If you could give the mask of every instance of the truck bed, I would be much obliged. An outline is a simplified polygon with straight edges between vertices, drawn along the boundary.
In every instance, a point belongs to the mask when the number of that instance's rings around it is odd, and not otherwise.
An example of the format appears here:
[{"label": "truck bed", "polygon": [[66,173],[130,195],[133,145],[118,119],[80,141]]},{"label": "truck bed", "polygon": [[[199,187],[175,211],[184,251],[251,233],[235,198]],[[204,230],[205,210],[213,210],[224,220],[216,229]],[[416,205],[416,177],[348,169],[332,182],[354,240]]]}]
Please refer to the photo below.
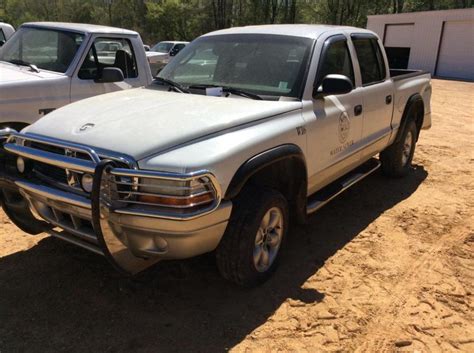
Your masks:
[{"label": "truck bed", "polygon": [[429,73],[427,72],[422,70],[418,70],[398,69],[390,69],[390,76],[393,80],[394,81],[398,81],[404,79],[422,75]]}]

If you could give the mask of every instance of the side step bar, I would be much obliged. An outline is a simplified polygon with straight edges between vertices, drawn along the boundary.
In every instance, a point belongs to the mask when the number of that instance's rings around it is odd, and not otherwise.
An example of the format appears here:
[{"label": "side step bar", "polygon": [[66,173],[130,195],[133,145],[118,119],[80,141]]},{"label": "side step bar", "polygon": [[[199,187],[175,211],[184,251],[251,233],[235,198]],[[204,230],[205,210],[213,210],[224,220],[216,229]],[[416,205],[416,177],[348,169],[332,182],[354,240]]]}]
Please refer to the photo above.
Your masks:
[{"label": "side step bar", "polygon": [[372,158],[360,166],[312,195],[308,199],[307,210],[307,214],[314,213],[337,196],[350,187],[366,177],[378,169],[381,164],[379,160]]}]

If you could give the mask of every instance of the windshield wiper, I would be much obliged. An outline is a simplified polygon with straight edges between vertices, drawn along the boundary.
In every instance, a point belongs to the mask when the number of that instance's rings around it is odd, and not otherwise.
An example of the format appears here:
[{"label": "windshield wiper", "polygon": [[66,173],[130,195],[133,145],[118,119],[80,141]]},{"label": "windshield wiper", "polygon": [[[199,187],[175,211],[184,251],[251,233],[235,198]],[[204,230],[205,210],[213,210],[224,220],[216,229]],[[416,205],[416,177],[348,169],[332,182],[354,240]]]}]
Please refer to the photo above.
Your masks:
[{"label": "windshield wiper", "polygon": [[217,88],[222,88],[223,92],[232,94],[256,100],[262,100],[264,99],[260,96],[256,94],[236,88],[228,86],[224,86],[209,84],[199,84],[195,85],[192,85],[188,87],[191,89],[196,89]]},{"label": "windshield wiper", "polygon": [[162,83],[166,84],[175,90],[176,92],[181,93],[190,93],[189,90],[178,83],[171,80],[166,79],[161,77],[155,77],[155,81],[156,80]]},{"label": "windshield wiper", "polygon": [[22,60],[17,59],[14,59],[7,61],[15,65],[26,66],[30,67],[31,70],[36,72],[37,73],[41,72],[40,71],[36,65],[26,62]]}]

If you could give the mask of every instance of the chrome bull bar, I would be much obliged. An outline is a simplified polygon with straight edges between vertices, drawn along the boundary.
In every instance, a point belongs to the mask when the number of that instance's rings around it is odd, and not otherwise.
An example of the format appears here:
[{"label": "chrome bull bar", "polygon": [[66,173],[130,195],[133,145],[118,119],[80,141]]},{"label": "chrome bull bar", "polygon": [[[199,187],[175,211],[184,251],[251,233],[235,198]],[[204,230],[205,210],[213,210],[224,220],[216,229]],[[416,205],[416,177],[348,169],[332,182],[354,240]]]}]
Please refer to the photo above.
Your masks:
[{"label": "chrome bull bar", "polygon": [[[50,234],[74,244],[103,255],[116,269],[125,274],[135,274],[154,264],[162,258],[166,258],[166,249],[158,246],[145,247],[139,238],[128,237],[127,230],[121,231],[116,228],[128,225],[113,223],[123,217],[140,217],[149,219],[158,218],[176,222],[190,220],[206,215],[210,218],[215,217],[211,213],[218,208],[221,200],[221,193],[218,182],[215,183],[216,203],[211,205],[203,212],[172,217],[165,214],[154,215],[143,213],[136,214],[125,210],[116,209],[104,200],[105,186],[110,175],[125,175],[153,177],[175,180],[191,179],[197,175],[207,175],[215,182],[212,175],[201,172],[182,175],[173,173],[138,171],[135,162],[127,156],[108,154],[108,151],[97,151],[86,146],[73,144],[27,133],[22,135],[11,131],[5,138],[12,137],[5,145],[5,150],[13,155],[63,168],[93,175],[92,191],[89,198],[85,195],[79,195],[55,188],[27,178],[12,178],[14,184],[33,209],[41,202],[48,206],[53,207],[57,204],[69,205],[75,207],[86,215],[92,225],[92,229],[96,239],[93,244],[78,238],[73,229],[69,229],[54,222],[40,212],[38,214],[54,226],[58,226],[64,230],[61,234],[51,229]],[[29,146],[23,141],[35,141],[73,150],[89,155],[91,160],[74,158],[70,156],[38,149]],[[229,217],[231,207],[228,205],[217,213],[224,216],[221,220],[216,221],[212,219],[212,233],[222,233],[223,221]],[[202,252],[212,250],[218,237],[201,241]],[[166,234],[167,230],[160,227],[155,228],[146,227],[139,230],[139,233],[157,231],[156,238],[160,238],[159,234]],[[190,234],[191,230],[184,230],[184,234]],[[130,169],[123,168],[125,163]],[[71,211],[73,215],[79,215]],[[184,257],[188,255],[178,255]]]},{"label": "chrome bull bar", "polygon": [[116,167],[116,162],[109,160],[103,160],[97,166],[94,173],[93,186],[91,197],[92,225],[97,237],[99,245],[102,250],[105,257],[118,271],[127,274],[134,274],[139,272],[159,261],[152,258],[146,259],[138,257],[130,251],[130,248],[125,245],[123,241],[116,236],[111,227],[108,221],[110,210],[102,201],[101,194],[103,190],[103,174]]}]

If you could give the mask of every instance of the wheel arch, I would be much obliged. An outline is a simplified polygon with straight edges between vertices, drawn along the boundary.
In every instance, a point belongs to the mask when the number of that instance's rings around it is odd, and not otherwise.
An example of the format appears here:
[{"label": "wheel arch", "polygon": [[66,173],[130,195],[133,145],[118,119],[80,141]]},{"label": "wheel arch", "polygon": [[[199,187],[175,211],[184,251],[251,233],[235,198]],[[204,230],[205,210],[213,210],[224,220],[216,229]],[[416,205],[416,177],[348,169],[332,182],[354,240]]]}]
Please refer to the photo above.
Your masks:
[{"label": "wheel arch", "polygon": [[242,164],[234,175],[225,194],[224,198],[229,200],[237,197],[244,187],[249,184],[274,188],[281,192],[289,202],[292,212],[292,216],[296,217],[297,222],[304,222],[306,215],[307,170],[305,157],[301,148],[294,144],[284,144],[262,152],[252,157]]},{"label": "wheel arch", "polygon": [[417,134],[416,139],[418,140],[419,135],[422,125],[423,127],[424,112],[425,108],[423,99],[419,93],[415,93],[408,99],[404,109],[402,117],[397,136],[394,142],[399,142],[402,134],[405,128],[407,123],[410,119],[414,119],[417,127]]}]

